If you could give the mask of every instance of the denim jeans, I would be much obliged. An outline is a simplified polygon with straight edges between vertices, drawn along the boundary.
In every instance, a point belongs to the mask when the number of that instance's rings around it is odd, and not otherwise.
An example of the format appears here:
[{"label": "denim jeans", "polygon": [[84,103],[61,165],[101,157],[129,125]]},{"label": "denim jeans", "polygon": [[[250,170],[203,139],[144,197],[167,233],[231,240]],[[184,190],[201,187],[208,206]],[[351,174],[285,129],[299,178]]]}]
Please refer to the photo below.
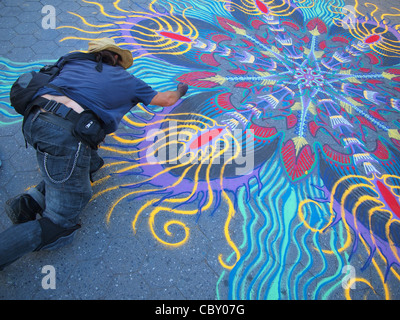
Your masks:
[{"label": "denim jeans", "polygon": [[[25,138],[30,145],[36,150],[37,160],[43,179],[37,188],[33,188],[29,192],[32,196],[44,209],[41,217],[50,219],[56,225],[65,228],[71,228],[77,225],[80,214],[91,198],[92,190],[90,181],[91,159],[93,165],[93,152],[90,147],[85,145],[76,139],[71,133],[72,123],[49,113],[43,113],[35,109],[26,119],[23,130]],[[0,268],[6,266],[24,255],[37,249],[42,243],[44,231],[38,219],[24,223],[12,226],[0,234]],[[75,232],[69,236],[61,238],[44,248],[56,248],[71,242]]]}]

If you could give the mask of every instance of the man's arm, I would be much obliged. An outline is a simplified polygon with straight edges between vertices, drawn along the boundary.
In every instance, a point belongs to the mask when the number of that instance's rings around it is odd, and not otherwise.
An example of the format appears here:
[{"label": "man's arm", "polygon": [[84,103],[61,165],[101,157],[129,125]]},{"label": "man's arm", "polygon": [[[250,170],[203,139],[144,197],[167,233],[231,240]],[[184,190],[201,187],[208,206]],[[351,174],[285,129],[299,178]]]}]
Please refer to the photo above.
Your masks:
[{"label": "man's arm", "polygon": [[187,84],[179,83],[176,91],[172,91],[158,92],[156,96],[154,97],[150,103],[150,105],[154,105],[159,106],[166,107],[174,105],[181,97],[185,95],[188,89],[188,85]]}]

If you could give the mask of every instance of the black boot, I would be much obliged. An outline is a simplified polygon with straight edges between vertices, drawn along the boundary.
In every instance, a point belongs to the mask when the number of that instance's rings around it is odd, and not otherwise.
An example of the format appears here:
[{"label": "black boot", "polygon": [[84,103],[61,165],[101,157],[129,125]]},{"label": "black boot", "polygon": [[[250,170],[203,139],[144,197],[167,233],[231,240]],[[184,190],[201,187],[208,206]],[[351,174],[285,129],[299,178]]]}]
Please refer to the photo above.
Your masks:
[{"label": "black boot", "polygon": [[22,194],[6,201],[5,208],[7,214],[10,219],[14,224],[18,224],[30,221],[36,219],[36,214],[42,214],[43,210],[37,202],[28,194]]}]

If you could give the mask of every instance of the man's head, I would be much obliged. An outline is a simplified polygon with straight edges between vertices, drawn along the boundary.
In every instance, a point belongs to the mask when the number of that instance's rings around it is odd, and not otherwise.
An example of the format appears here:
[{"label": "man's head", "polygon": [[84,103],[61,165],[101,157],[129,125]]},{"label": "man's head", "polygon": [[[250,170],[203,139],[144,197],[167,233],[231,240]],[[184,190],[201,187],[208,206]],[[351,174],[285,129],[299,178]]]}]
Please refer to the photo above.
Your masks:
[{"label": "man's head", "polygon": [[108,51],[116,54],[118,59],[119,64],[125,69],[127,69],[133,65],[133,58],[132,54],[130,50],[123,49],[116,45],[115,40],[108,38],[103,38],[90,41],[88,51],[90,53],[97,53],[105,51]]}]

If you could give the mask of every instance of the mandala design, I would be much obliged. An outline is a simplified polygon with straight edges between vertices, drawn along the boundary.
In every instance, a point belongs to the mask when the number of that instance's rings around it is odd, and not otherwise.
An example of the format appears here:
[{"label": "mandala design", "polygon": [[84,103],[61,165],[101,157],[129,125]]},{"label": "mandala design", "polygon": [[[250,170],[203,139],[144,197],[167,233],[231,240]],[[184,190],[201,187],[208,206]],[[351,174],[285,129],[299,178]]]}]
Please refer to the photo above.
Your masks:
[{"label": "mandala design", "polygon": [[[136,232],[139,220],[145,216],[153,236],[167,247],[183,246],[190,236],[192,222],[222,214],[226,216],[223,231],[228,249],[217,258],[223,268],[217,287],[217,293],[225,280],[230,285],[228,298],[264,299],[274,298],[305,299],[312,293],[314,298],[327,298],[342,285],[342,268],[361,259],[360,272],[373,269],[383,281],[376,285],[361,276],[351,281],[365,285],[376,295],[380,289],[384,298],[389,298],[388,277],[398,284],[400,259],[400,124],[399,120],[400,102],[400,27],[389,20],[399,14],[378,14],[379,8],[371,3],[365,4],[370,13],[364,15],[357,0],[351,12],[342,1],[274,0],[152,1],[146,10],[134,11],[123,8],[118,0],[113,5],[114,13],[110,13],[98,2],[82,1],[99,7],[106,21],[101,25],[90,24],[85,17],[74,14],[88,26],[77,39],[87,40],[95,28],[103,36],[111,36],[123,47],[132,50],[135,61],[132,73],[143,78],[160,90],[173,89],[179,81],[189,84],[189,94],[172,108],[145,107],[141,105],[123,118],[124,129],[113,135],[102,149],[110,154],[108,166],[113,173],[94,183],[99,189],[94,198],[116,191],[126,190],[125,194],[114,201],[107,216],[109,224],[122,201],[144,198],[145,204],[132,214],[132,227]],[[243,222],[240,232],[232,227],[239,215]],[[351,291],[347,286],[343,294],[351,299]],[[316,260],[324,267],[316,271]]]}]

